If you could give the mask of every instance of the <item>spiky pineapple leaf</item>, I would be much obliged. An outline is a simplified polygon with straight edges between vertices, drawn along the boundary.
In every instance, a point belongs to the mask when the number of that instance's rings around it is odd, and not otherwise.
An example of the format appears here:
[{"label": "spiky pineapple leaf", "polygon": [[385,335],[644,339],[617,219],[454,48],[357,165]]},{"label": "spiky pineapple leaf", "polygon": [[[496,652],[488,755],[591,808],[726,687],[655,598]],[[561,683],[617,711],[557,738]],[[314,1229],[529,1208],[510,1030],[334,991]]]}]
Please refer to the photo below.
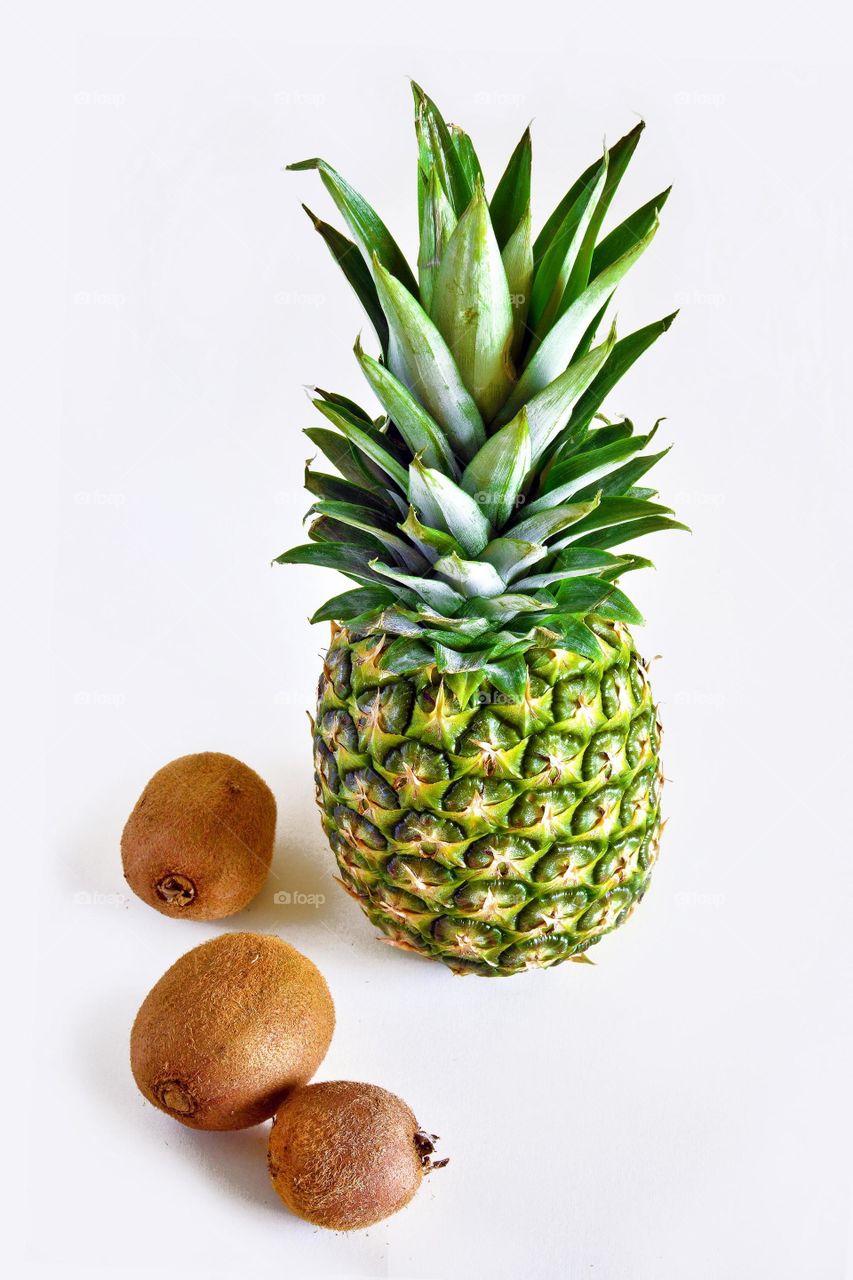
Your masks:
[{"label": "spiky pineapple leaf", "polygon": [[587,614],[595,613],[601,617],[630,624],[642,624],[643,620],[642,616],[627,596],[611,583],[603,582],[596,577],[568,579],[556,586],[555,593],[561,607],[572,613]]},{"label": "spiky pineapple leaf", "polygon": [[[642,123],[627,135],[608,151],[608,171],[604,188],[590,221],[579,253],[567,284],[560,310],[560,315],[585,291],[591,279],[590,267],[597,239],[607,211],[635,150],[642,130]],[[629,246],[625,247],[626,254]]]},{"label": "spiky pineapple leaf", "polygon": [[[324,500],[347,502],[359,504],[376,512],[387,514],[395,512],[396,508],[384,496],[365,488],[363,484],[356,484],[336,476],[314,471],[306,465],[304,476],[304,485],[309,492]],[[329,437],[336,439],[330,431]]]},{"label": "spiky pineapple leaf", "polygon": [[319,399],[314,401],[315,406],[325,415],[358,450],[392,479],[404,494],[408,484],[408,474],[405,466],[392,455],[387,446],[390,442],[380,442],[378,432],[358,424],[346,411],[339,407]]},{"label": "spiky pineapple leaf", "polygon": [[513,314],[506,274],[492,226],[482,185],[478,183],[473,198],[457,224],[445,248],[434,286],[431,314],[450,351],[464,383],[471,394],[485,422],[491,421],[506,398],[512,384],[510,353],[513,335]]},{"label": "spiky pineapple leaf", "polygon": [[452,145],[458,157],[469,187],[473,191],[478,181],[482,183],[483,175],[482,168],[471,138],[462,128],[452,123],[447,123]]},{"label": "spiky pineapple leaf", "polygon": [[410,503],[431,527],[443,530],[455,538],[469,557],[476,557],[488,543],[492,533],[492,525],[476,501],[448,477],[415,459],[410,466],[408,495]]},{"label": "spiky pineapple leaf", "polygon": [[481,560],[466,560],[453,552],[437,560],[433,566],[433,571],[466,598],[487,598],[500,595],[505,589],[505,584],[493,566]]},{"label": "spiky pineapple leaf", "polygon": [[573,529],[573,534],[578,534],[639,518],[674,514],[671,508],[642,499],[631,498],[624,497],[603,497],[595,510],[581,520]]},{"label": "spiky pineapple leaf", "polygon": [[308,565],[334,569],[350,577],[372,583],[379,581],[379,576],[370,568],[364,548],[356,544],[347,544],[336,542],[313,542],[288,549],[272,561],[277,564]]},{"label": "spiky pineapple leaf", "polygon": [[644,455],[633,459],[624,465],[596,480],[589,486],[575,493],[575,501],[590,497],[589,489],[594,489],[603,496],[614,496],[625,493],[635,482],[645,474],[658,462],[664,458],[672,446],[656,454]]},{"label": "spiky pineapple leaf", "polygon": [[468,461],[486,439],[482,417],[439,330],[412,295],[375,261],[377,288],[390,328],[388,364],[392,373],[416,396],[443,430],[456,454]]},{"label": "spiky pineapple leaf", "polygon": [[381,555],[384,550],[382,542],[371,532],[356,528],[351,528],[345,523],[330,517],[321,515],[314,519],[307,532],[313,542],[340,543],[361,547],[369,556]]},{"label": "spiky pineapple leaf", "polygon": [[405,258],[385,224],[365,199],[333,168],[321,158],[316,157],[287,165],[289,171],[317,170],[325,187],[345,219],[362,250],[369,266],[375,256],[412,294],[417,293],[417,284]]},{"label": "spiky pineapple leaf", "polygon": [[619,545],[649,533],[667,529],[677,529],[690,532],[689,527],[669,517],[661,516],[652,516],[630,521],[587,534],[579,538],[577,545],[588,547],[603,548]]},{"label": "spiky pineapple leaf", "polygon": [[457,612],[464,602],[464,597],[455,591],[447,584],[437,579],[423,577],[416,574],[408,573],[374,558],[370,563],[371,570],[380,577],[389,579],[402,584],[424,600],[432,607],[440,610],[451,617]]},{"label": "spiky pineapple leaf", "polygon": [[653,226],[672,190],[671,185],[633,213],[603,238],[593,251],[589,274],[590,280],[619,258],[633,243],[643,238]]},{"label": "spiky pineapple leaf", "polygon": [[565,528],[583,518],[598,505],[598,497],[587,502],[559,505],[548,510],[543,510],[529,516],[512,526],[508,531],[508,535],[514,539],[540,544]]},{"label": "spiky pineapple leaf", "polygon": [[502,536],[489,542],[482,552],[479,558],[493,565],[504,580],[510,582],[522,572],[549,554],[548,548],[542,544],[521,540],[515,537]]},{"label": "spiky pineapple leaf", "polygon": [[380,587],[364,587],[347,591],[329,599],[314,612],[310,619],[311,624],[327,621],[348,621],[354,618],[393,605],[395,597],[390,590]]},{"label": "spiky pineapple leaf", "polygon": [[419,218],[422,211],[422,196],[431,171],[436,170],[449,200],[458,218],[469,203],[473,193],[473,188],[458,150],[454,143],[448,126],[436,105],[416,82],[411,82],[415,105],[415,123],[419,152]]},{"label": "spiky pineapple leaf", "polygon": [[313,390],[322,400],[343,410],[352,417],[356,424],[369,428],[374,427],[374,421],[362,407],[348,397],[340,393],[333,392],[317,387]]},{"label": "spiky pineapple leaf", "polygon": [[411,572],[426,572],[429,561],[414,547],[378,521],[373,513],[365,510],[362,506],[338,501],[321,501],[314,504],[312,510],[319,515],[329,517],[350,529],[360,530],[368,534],[383,547],[391,551],[403,566]]},{"label": "spiky pineapple leaf", "polygon": [[561,304],[598,203],[605,187],[608,169],[608,157],[606,152],[598,168],[588,183],[583,186],[535,271],[530,306],[530,325],[533,330],[532,343],[537,345],[549,330],[560,311]]},{"label": "spiky pineapple leaf", "polygon": [[502,250],[502,259],[509,291],[513,317],[513,333],[511,356],[514,367],[520,362],[521,354],[528,336],[527,321],[533,272],[532,239],[532,221],[529,207],[523,214],[515,230]]},{"label": "spiky pineapple leaf", "polygon": [[[588,426],[608,394],[641,354],[651,346],[661,335],[667,331],[678,313],[677,311],[664,318],[630,334],[616,343],[604,366],[575,406],[566,429],[566,435],[570,438]],[[558,437],[556,444],[559,449],[561,443]]]},{"label": "spiky pineapple leaf", "polygon": [[461,487],[484,508],[495,528],[504,525],[516,507],[525,477],[531,466],[531,435],[528,421],[527,410],[523,408],[517,417],[490,437],[467,466],[461,480]]},{"label": "spiky pineapple leaf", "polygon": [[414,455],[420,455],[426,465],[442,470],[457,479],[459,474],[459,468],[444,432],[407,388],[383,365],[363,351],[360,340],[355,345],[355,353],[363,372],[380,402],[393,421]]},{"label": "spiky pineapple leaf", "polygon": [[421,212],[418,265],[420,303],[427,314],[431,313],[436,280],[444,251],[457,223],[457,219],[442,187],[437,171],[433,169],[430,175],[428,187],[425,193]]},{"label": "spiky pineapple leaf", "polygon": [[593,351],[572,362],[566,371],[550,383],[524,405],[512,422],[516,421],[520,414],[526,414],[530,428],[531,448],[531,466],[535,467],[539,460],[546,452],[550,443],[563,429],[571,414],[574,404],[595,377],[606,361],[615,344],[615,328],[604,343]]},{"label": "spiky pineapple leaf", "polygon": [[452,535],[443,530],[431,528],[420,521],[414,508],[410,506],[405,520],[398,526],[422,551],[432,562],[441,557],[455,554],[464,555],[461,545]]},{"label": "spiky pineapple leaf", "polygon": [[383,497],[383,505],[388,505],[384,498],[387,480],[383,472],[377,467],[345,438],[326,428],[312,428],[304,429],[304,434],[316,445],[340,472],[344,478],[359,486],[366,488],[377,498]]},{"label": "spiky pineapple leaf", "polygon": [[562,552],[553,560],[551,569],[544,573],[525,576],[519,579],[513,584],[516,589],[523,591],[545,588],[564,579],[589,575],[591,571],[598,573],[603,571],[618,573],[626,562],[624,558],[612,555],[606,552],[591,548],[576,548],[573,556]]},{"label": "spiky pineapple leaf", "polygon": [[616,465],[633,456],[646,447],[653,436],[649,434],[617,440],[600,448],[570,454],[550,468],[544,483],[546,491],[530,505],[529,512],[534,513],[564,502],[615,469]]},{"label": "spiky pineapple leaf", "polygon": [[527,364],[509,399],[502,416],[514,414],[520,406],[555,379],[567,366],[590,320],[599,310],[602,303],[650,244],[657,227],[657,222],[642,240],[635,244],[620,258],[600,273],[564,313],[544,339]]},{"label": "spiky pineapple leaf", "polygon": [[307,205],[303,204],[303,208],[330,251],[362,305],[375,331],[383,352],[387,355],[388,333],[388,324],[381,307],[375,285],[368,266],[357,245],[332,226],[318,218]]},{"label": "spiky pineapple leaf", "polygon": [[[600,159],[596,159],[584,172],[570,188],[546,221],[534,245],[534,259],[538,266],[560,229],[568,212],[583,189],[588,186],[600,163]],[[609,172],[608,185],[615,182],[612,191],[619,182],[636,147],[645,125],[641,121],[608,150],[609,160],[608,166]]]},{"label": "spiky pineapple leaf", "polygon": [[601,657],[601,647],[595,634],[581,619],[572,617],[566,614],[558,613],[543,617],[538,624],[550,631],[560,646],[596,662]]},{"label": "spiky pineapple leaf", "polygon": [[487,677],[494,686],[507,697],[516,701],[522,697],[525,691],[528,673],[526,664],[520,655],[514,655],[499,661],[487,663],[485,669]]},{"label": "spiky pineapple leaf", "polygon": [[532,153],[532,139],[528,125],[512,154],[490,202],[491,219],[499,246],[503,250],[516,230],[520,221],[530,206]]}]

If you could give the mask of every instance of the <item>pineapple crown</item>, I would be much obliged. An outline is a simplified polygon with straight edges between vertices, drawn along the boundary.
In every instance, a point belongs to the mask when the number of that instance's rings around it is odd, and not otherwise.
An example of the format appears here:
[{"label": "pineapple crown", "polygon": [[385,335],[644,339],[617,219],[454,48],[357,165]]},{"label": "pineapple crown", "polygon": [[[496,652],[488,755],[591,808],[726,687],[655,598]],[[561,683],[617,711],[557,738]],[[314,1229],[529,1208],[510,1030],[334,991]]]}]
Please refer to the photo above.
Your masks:
[{"label": "pineapple crown", "polygon": [[305,432],[336,469],[336,476],[306,467],[305,484],[314,497],[308,543],[285,552],[275,562],[333,567],[359,585],[322,604],[311,620],[344,623],[353,633],[383,635],[382,667],[397,674],[433,663],[442,672],[486,671],[496,685],[515,695],[524,684],[523,652],[535,645],[559,646],[595,660],[601,653],[589,617],[635,624],[643,619],[617,583],[624,573],[651,563],[617,548],[655,529],[683,528],[639,481],[667,451],[648,452],[658,425],[639,435],[630,420],[610,421],[599,412],[604,398],[630,366],[671,325],[675,313],[617,340],[615,326],[598,338],[617,284],[653,240],[668,188],[598,239],[604,218],[645,126],[640,123],[582,172],[533,239],[530,206],[532,145],[526,129],[489,202],[471,137],[444,119],[431,99],[413,83],[418,154],[419,251],[416,278],[387,227],[361,195],[318,157],[287,166],[293,170],[316,169],[355,240],[351,239],[304,208],[366,310],[382,354],[376,359],[356,341],[355,357],[383,412],[375,418],[347,397],[318,389],[313,402],[328,423]]}]

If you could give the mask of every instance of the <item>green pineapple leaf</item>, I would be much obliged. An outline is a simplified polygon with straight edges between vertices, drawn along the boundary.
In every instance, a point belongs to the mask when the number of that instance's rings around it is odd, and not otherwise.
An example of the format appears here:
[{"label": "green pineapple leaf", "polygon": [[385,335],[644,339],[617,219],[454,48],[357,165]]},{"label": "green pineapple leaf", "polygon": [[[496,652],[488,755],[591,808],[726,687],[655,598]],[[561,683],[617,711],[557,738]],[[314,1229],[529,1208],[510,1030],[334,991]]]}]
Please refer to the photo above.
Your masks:
[{"label": "green pineapple leaf", "polygon": [[477,182],[483,183],[483,175],[481,166],[472,141],[469,135],[457,125],[449,123],[448,127],[452,145],[457,155],[471,192],[475,189]]},{"label": "green pineapple leaf", "polygon": [[557,533],[580,520],[598,505],[598,497],[590,501],[556,506],[552,509],[540,511],[527,517],[508,530],[509,535],[514,539],[540,544]]},{"label": "green pineapple leaf", "polygon": [[421,215],[418,266],[421,305],[427,314],[431,313],[436,279],[444,251],[457,222],[456,216],[444,192],[437,171],[433,169],[430,175],[428,187],[424,198]]},{"label": "green pineapple leaf", "polygon": [[453,357],[438,329],[415,299],[394,277],[375,262],[377,288],[390,328],[388,364],[391,371],[420,401],[443,430],[455,453],[467,461],[486,439],[483,421],[476,403],[465,386]]},{"label": "green pineapple leaf", "polygon": [[370,583],[380,581],[379,576],[370,568],[364,548],[357,544],[346,544],[338,542],[312,542],[289,549],[273,560],[273,564],[310,565],[334,569],[350,577]]},{"label": "green pineapple leaf", "polygon": [[535,271],[530,306],[530,324],[533,331],[532,343],[536,347],[549,330],[558,314],[570,278],[597,206],[604,190],[608,171],[608,157],[606,153],[589,183],[584,185],[567,213],[564,221]]},{"label": "green pineapple leaf", "polygon": [[531,449],[531,466],[535,467],[553,439],[562,431],[570,417],[574,404],[589,385],[603,366],[614,348],[616,329],[612,329],[606,341],[596,349],[570,364],[566,371],[549,384],[523,407],[512,421],[516,421],[521,414],[526,414],[530,429]]},{"label": "green pineapple leaf", "polygon": [[388,324],[381,307],[375,285],[369,269],[357,245],[332,226],[319,219],[304,203],[303,208],[311,220],[314,227],[324,240],[332,256],[340,267],[364,309],[375,331],[383,352],[387,355],[388,333]]},{"label": "green pineapple leaf", "polygon": [[473,194],[473,187],[458,149],[454,142],[446,122],[435,104],[413,80],[411,84],[415,102],[415,124],[419,150],[419,220],[422,213],[422,203],[432,169],[437,172],[443,188],[457,216],[466,208]]},{"label": "green pineapple leaf", "polygon": [[401,491],[405,493],[408,485],[408,474],[404,465],[392,456],[385,444],[378,439],[379,433],[360,425],[344,410],[318,398],[313,403],[359,451],[392,479]]},{"label": "green pineapple leaf", "polygon": [[394,596],[391,591],[380,587],[365,587],[347,591],[329,599],[313,613],[310,619],[311,624],[327,621],[348,621],[352,618],[384,608],[394,603]]},{"label": "green pineapple leaf", "polygon": [[411,572],[425,572],[429,562],[417,549],[389,529],[378,523],[374,514],[359,506],[344,502],[320,501],[313,505],[312,511],[319,515],[329,517],[350,529],[360,530],[368,534],[393,554],[405,568]]},{"label": "green pineapple leaf", "polygon": [[486,598],[500,595],[505,589],[505,584],[493,566],[481,560],[466,560],[453,552],[436,561],[433,566],[433,571],[441,576],[445,581],[466,598]]},{"label": "green pineapple leaf", "polygon": [[502,536],[489,542],[480,555],[480,559],[492,564],[506,583],[511,581],[525,570],[549,554],[549,549],[542,544],[521,540],[515,537]]},{"label": "green pineapple leaf", "polygon": [[642,123],[608,150],[608,170],[606,183],[589,225],[566,288],[560,312],[566,310],[586,289],[591,279],[590,268],[595,245],[605,216],[638,142],[642,128]]},{"label": "green pineapple leaf", "polygon": [[642,254],[651,242],[657,227],[656,222],[647,235],[601,273],[563,314],[530,359],[504,410],[504,414],[514,414],[519,407],[556,378],[567,366],[590,321],[621,279]]},{"label": "green pineapple leaf", "polygon": [[385,474],[345,438],[338,434],[325,428],[312,428],[305,428],[304,433],[324,454],[346,480],[365,489],[377,500],[382,501],[383,505],[389,505],[386,495],[385,488],[387,481]]},{"label": "green pineapple leaf", "polygon": [[512,154],[490,202],[491,219],[499,247],[503,250],[515,232],[521,220],[530,207],[532,154],[532,137],[528,125]]},{"label": "green pineapple leaf", "polygon": [[632,244],[644,237],[654,225],[672,190],[671,185],[633,213],[613,230],[594,248],[589,275],[593,279],[626,252]]},{"label": "green pineapple leaf", "polygon": [[410,506],[405,520],[397,525],[420,549],[431,563],[441,557],[455,554],[460,556],[464,554],[461,545],[453,536],[445,531],[426,526],[419,520],[414,508]]},{"label": "green pineapple leaf", "polygon": [[579,538],[577,545],[602,549],[612,546],[619,545],[649,533],[667,529],[675,529],[690,532],[689,526],[665,516],[651,516],[629,521],[587,534]]},{"label": "green pineapple leaf", "polygon": [[454,478],[459,477],[459,468],[444,432],[407,388],[382,364],[364,352],[359,339],[355,346],[355,354],[363,371],[375,394],[405,440],[413,455],[420,455],[426,465],[442,470]]},{"label": "green pineapple leaf", "polygon": [[484,508],[492,524],[497,528],[505,524],[514,510],[521,494],[522,485],[531,465],[531,436],[526,409],[522,409],[515,419],[489,438],[468,465],[462,477],[461,487]]},{"label": "green pineapple leaf", "polygon": [[[661,335],[667,331],[678,313],[674,312],[668,316],[633,333],[618,341],[613,348],[604,366],[576,404],[566,429],[566,436],[570,438],[587,427],[608,394],[641,354],[651,346]],[[554,441],[558,449],[561,443],[559,437]]]},{"label": "green pineapple leaf", "polygon": [[595,481],[587,488],[581,489],[573,495],[577,501],[589,497],[589,488],[593,488],[603,496],[615,496],[623,494],[669,452],[670,447],[656,454],[646,455],[635,458],[613,471],[609,472]]},{"label": "green pineapple leaf", "polygon": [[629,599],[614,585],[593,577],[587,578],[572,578],[557,585],[556,594],[561,607],[572,613],[587,614],[596,614],[601,617],[630,624],[642,624],[643,617]]},{"label": "green pineapple leaf", "polygon": [[535,513],[565,502],[615,470],[616,465],[633,456],[645,448],[651,438],[651,434],[617,440],[600,448],[571,454],[557,462],[549,471],[545,482],[546,488],[544,493],[530,504],[529,511]]},{"label": "green pineapple leaf", "polygon": [[[367,489],[361,484],[356,484],[342,478],[311,470],[306,464],[304,475],[304,486],[311,493],[324,500],[355,503],[378,513],[395,513],[397,508],[383,495]],[[329,432],[331,438],[337,440],[333,433]]]},{"label": "green pineapple leaf", "polygon": [[452,617],[464,603],[464,598],[447,584],[441,581],[406,572],[382,562],[374,558],[370,563],[371,570],[380,577],[387,578],[402,584],[426,601],[431,607],[439,609],[444,613]]},{"label": "green pineapple leaf", "polygon": [[[597,159],[584,172],[571,187],[547,220],[534,245],[534,258],[537,265],[541,262],[560,230],[570,209],[583,189],[589,186],[601,162]],[[635,149],[645,125],[640,121],[635,127],[608,150],[608,186],[612,186],[611,195],[620,180]]]},{"label": "green pineapple leaf", "polygon": [[489,542],[493,528],[476,501],[448,477],[433,469],[426,467],[416,458],[409,467],[409,502],[430,526],[443,530],[455,538],[469,557],[476,557]]},{"label": "green pineapple leaf", "polygon": [[491,421],[509,393],[513,379],[510,355],[513,336],[513,314],[506,274],[492,226],[482,185],[478,183],[473,199],[461,217],[445,248],[435,282],[431,312],[436,325],[448,345],[465,385],[473,397],[485,422]]},{"label": "green pineapple leaf", "polygon": [[417,284],[403,255],[388,229],[366,200],[323,160],[316,157],[288,165],[286,169],[293,171],[318,170],[324,185],[347,222],[369,265],[375,256],[412,294],[417,293]]},{"label": "green pineapple leaf", "polygon": [[529,207],[522,216],[515,230],[502,250],[502,259],[511,301],[513,318],[513,333],[511,356],[514,366],[518,365],[528,336],[527,321],[533,273],[533,262],[531,236],[532,219]]}]

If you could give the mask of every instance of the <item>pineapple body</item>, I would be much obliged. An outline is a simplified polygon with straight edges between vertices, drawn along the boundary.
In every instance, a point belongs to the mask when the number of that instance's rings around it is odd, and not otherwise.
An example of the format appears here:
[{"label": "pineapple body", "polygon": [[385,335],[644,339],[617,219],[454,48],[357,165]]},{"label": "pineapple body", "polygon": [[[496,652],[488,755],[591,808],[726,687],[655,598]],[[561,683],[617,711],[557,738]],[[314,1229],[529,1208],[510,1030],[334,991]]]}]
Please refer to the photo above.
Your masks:
[{"label": "pineapple body", "polygon": [[661,775],[657,718],[645,666],[625,625],[588,617],[602,650],[597,661],[560,648],[531,647],[525,654],[526,678],[523,696],[510,699],[478,672],[441,676],[433,665],[394,675],[380,666],[389,638],[335,629],[321,675],[314,737],[317,792],[323,823],[346,887],[390,942],[441,960],[456,972],[499,977],[577,957],[626,920],[646,891],[659,840]]}]

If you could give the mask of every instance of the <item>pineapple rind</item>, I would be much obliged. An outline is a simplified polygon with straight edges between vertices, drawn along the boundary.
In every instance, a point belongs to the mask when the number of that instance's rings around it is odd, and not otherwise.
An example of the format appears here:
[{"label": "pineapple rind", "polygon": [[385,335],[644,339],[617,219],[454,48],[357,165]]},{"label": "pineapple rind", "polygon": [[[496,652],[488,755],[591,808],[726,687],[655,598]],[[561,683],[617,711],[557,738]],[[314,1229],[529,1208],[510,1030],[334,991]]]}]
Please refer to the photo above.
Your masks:
[{"label": "pineapple rind", "polygon": [[627,919],[647,889],[660,834],[660,730],[645,665],[625,625],[587,618],[602,647],[597,662],[562,649],[534,647],[526,652],[526,690],[514,701],[485,680],[464,706],[433,665],[395,676],[377,665],[391,639],[336,630],[320,679],[314,741],[318,805],[344,884],[388,941],[441,960],[455,972],[503,976],[576,958]]}]

